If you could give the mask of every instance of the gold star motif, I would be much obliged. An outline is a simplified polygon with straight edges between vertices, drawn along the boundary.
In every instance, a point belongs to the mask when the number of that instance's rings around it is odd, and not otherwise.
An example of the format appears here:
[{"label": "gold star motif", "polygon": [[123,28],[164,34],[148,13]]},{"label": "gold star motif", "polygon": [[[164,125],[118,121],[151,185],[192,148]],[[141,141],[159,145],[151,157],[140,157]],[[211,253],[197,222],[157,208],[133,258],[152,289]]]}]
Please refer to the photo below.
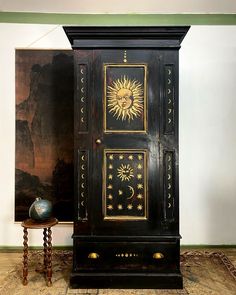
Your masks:
[{"label": "gold star motif", "polygon": [[143,207],[140,203],[137,207],[138,210],[142,210],[143,208]]},{"label": "gold star motif", "polygon": [[137,169],[141,170],[142,169],[142,165],[140,164],[138,164]]},{"label": "gold star motif", "polygon": [[137,174],[137,179],[142,179],[142,174]]},{"label": "gold star motif", "polygon": [[109,157],[110,160],[113,160],[114,159],[114,155],[112,153]]},{"label": "gold star motif", "polygon": [[109,164],[108,168],[111,169],[113,169],[113,165],[111,164]]},{"label": "gold star motif", "polygon": [[133,155],[129,155],[128,158],[129,160],[133,160]]},{"label": "gold star motif", "polygon": [[119,155],[119,159],[121,160],[124,159],[124,155]]},{"label": "gold star motif", "polygon": [[127,208],[128,210],[132,210],[133,206],[132,204],[128,204]]},{"label": "gold star motif", "polygon": [[138,159],[141,160],[143,159],[143,157],[140,153],[140,155],[138,155]]},{"label": "gold star motif", "polygon": [[113,197],[110,193],[108,196],[108,199],[112,200],[113,198]]},{"label": "gold star motif", "polygon": [[113,187],[112,184],[109,184],[107,188],[110,189],[114,188]]},{"label": "gold star motif", "polygon": [[143,197],[143,195],[142,194],[138,194],[137,197],[138,199],[142,199]]},{"label": "gold star motif", "polygon": [[109,174],[108,177],[108,179],[112,180],[113,179],[113,175],[111,174]]},{"label": "gold star motif", "polygon": [[138,189],[142,189],[143,188],[143,184],[139,183],[137,186]]},{"label": "gold star motif", "polygon": [[121,195],[123,195],[123,191],[122,190],[118,190],[118,194]]},{"label": "gold star motif", "polygon": [[108,210],[113,210],[113,206],[111,205],[109,205],[107,206]]},{"label": "gold star motif", "polygon": [[117,205],[118,210],[122,210],[123,208],[122,204],[118,204],[118,207]]}]

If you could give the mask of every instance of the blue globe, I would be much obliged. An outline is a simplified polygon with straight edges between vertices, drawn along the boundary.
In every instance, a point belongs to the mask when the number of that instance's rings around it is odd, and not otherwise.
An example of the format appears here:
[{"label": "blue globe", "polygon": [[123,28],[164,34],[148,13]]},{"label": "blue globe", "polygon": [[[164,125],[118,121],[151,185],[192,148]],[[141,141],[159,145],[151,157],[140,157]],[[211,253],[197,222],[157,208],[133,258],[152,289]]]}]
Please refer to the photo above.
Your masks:
[{"label": "blue globe", "polygon": [[52,217],[52,204],[49,200],[38,198],[36,198],[36,199],[32,204],[29,209],[29,214],[30,218],[31,218],[38,221],[44,221]]}]

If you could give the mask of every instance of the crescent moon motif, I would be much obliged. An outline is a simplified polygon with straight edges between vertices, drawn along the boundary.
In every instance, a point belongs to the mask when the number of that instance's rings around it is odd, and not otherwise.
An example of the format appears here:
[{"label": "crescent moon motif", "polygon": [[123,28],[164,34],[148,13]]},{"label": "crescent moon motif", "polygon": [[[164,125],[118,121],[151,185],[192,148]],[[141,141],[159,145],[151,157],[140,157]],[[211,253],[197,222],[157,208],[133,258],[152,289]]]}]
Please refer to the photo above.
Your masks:
[{"label": "crescent moon motif", "polygon": [[83,154],[81,158],[82,160],[83,162],[85,160],[85,156]]},{"label": "crescent moon motif", "polygon": [[84,206],[84,201],[81,201],[81,206]]},{"label": "crescent moon motif", "polygon": [[134,188],[132,186],[128,186],[128,187],[131,191],[131,196],[126,199],[132,199],[134,195]]}]

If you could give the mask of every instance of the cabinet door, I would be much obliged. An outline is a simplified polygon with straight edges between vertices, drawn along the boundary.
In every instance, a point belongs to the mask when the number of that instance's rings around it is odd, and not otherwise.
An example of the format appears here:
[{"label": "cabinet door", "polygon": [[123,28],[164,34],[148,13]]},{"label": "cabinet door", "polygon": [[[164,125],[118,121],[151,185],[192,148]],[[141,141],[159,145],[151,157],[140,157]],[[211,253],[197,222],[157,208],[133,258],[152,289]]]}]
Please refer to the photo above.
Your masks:
[{"label": "cabinet door", "polygon": [[[164,180],[165,167],[172,169],[173,164],[166,162],[173,155],[174,129],[174,120],[172,116],[173,108],[172,101],[165,114],[165,102],[163,104],[165,83],[173,82],[169,79],[165,81],[164,73],[165,67],[162,60],[164,55],[156,50],[95,50],[91,53],[87,64],[80,58],[78,91],[80,92],[80,100],[78,109],[80,110],[80,134],[78,139],[80,168],[79,175],[79,190],[81,199],[80,210],[85,210],[86,204],[91,233],[99,235],[152,235],[161,234],[162,223],[167,213],[162,210],[169,207],[173,211],[174,204],[169,201],[167,207],[164,202],[165,178]],[[171,179],[173,175],[166,170],[167,178]],[[173,148],[165,148],[169,141]],[[87,203],[83,199],[83,195],[87,195]],[[90,152],[86,152],[88,145]],[[87,183],[85,175],[87,170]],[[81,53],[81,57],[86,56]],[[163,123],[167,120],[167,124]]]}]

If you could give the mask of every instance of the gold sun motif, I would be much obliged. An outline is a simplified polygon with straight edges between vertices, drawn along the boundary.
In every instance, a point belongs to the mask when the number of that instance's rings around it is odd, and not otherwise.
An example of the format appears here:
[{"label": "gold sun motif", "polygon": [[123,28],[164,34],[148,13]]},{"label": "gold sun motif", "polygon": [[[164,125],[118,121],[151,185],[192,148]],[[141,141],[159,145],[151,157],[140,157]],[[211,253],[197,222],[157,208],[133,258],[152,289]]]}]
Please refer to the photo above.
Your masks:
[{"label": "gold sun motif", "polygon": [[144,97],[143,89],[142,84],[138,81],[134,79],[132,80],[124,75],[124,76],[119,79],[113,81],[111,85],[107,87],[108,107],[109,111],[117,120],[121,120],[123,121],[128,119],[128,121],[133,120],[141,115],[143,111]]},{"label": "gold sun motif", "polygon": [[122,181],[130,181],[131,178],[134,177],[133,169],[128,163],[127,165],[121,164],[121,166],[117,169],[118,173],[117,175],[121,180]]}]

